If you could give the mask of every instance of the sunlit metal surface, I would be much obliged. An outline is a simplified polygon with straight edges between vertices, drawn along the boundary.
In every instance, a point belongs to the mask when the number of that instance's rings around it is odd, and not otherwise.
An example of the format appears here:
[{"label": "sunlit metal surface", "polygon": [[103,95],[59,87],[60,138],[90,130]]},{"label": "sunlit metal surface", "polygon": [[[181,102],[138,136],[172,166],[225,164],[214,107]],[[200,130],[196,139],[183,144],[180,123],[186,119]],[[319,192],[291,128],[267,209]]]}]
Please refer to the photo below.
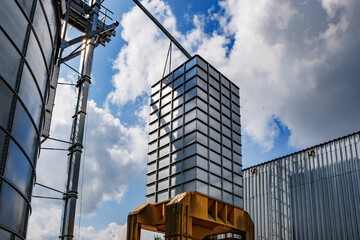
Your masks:
[{"label": "sunlit metal surface", "polygon": [[248,211],[254,223],[256,239],[351,239],[360,239],[360,148],[360,131],[348,136],[325,143],[266,163],[243,170],[244,176],[244,209]]}]

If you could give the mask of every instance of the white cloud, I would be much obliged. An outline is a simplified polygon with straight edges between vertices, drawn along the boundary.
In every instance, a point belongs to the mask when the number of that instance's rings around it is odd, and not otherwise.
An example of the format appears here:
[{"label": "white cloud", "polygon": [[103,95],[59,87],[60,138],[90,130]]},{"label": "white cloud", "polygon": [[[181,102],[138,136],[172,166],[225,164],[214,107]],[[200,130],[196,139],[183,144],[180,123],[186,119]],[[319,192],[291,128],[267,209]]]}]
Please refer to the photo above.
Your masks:
[{"label": "white cloud", "polygon": [[[111,103],[120,105],[134,100],[139,96],[145,93],[149,93],[150,86],[157,81],[161,79],[165,62],[165,58],[170,41],[159,31],[155,25],[138,7],[133,7],[131,11],[123,15],[121,22],[123,29],[121,36],[127,43],[121,50],[113,66],[117,72],[113,77],[112,81],[115,88],[109,95],[108,99]],[[158,19],[164,23],[164,26],[176,36],[180,35],[175,28],[176,20],[170,9],[163,1],[157,0],[150,2],[146,1],[142,3],[153,13]],[[173,51],[172,65],[175,66],[180,63],[179,59],[183,59],[178,51]]]},{"label": "white cloud", "polygon": [[144,105],[141,106],[137,112],[135,112],[135,115],[139,118],[142,123],[144,123],[144,131],[147,132],[148,132],[149,117],[150,111],[150,98],[148,98]]},{"label": "white cloud", "polygon": [[27,239],[31,240],[40,239],[44,240],[57,239],[59,235],[60,229],[61,207],[43,207],[43,201],[50,201],[48,200],[42,200],[34,199],[32,202],[33,208],[33,212],[30,218],[28,230]]},{"label": "white cloud", "polygon": [[322,6],[326,12],[329,18],[334,18],[339,9],[343,7],[348,8],[349,8],[353,2],[352,0],[320,0]]},{"label": "white cloud", "polygon": [[[271,149],[277,133],[276,125],[270,123],[275,116],[290,128],[291,133],[290,144],[299,147],[305,147],[358,130],[359,113],[352,109],[360,99],[355,89],[359,89],[358,79],[360,73],[355,69],[351,69],[350,76],[341,75],[346,64],[354,64],[355,59],[348,53],[359,48],[359,31],[357,27],[356,11],[345,6],[354,5],[354,1],[348,1],[344,4],[327,1],[322,2],[327,14],[333,17],[335,13],[330,13],[330,8],[338,14],[338,21],[327,22],[326,16],[322,18],[320,12],[325,11],[318,7],[319,17],[312,21],[326,22],[316,30],[313,26],[317,22],[308,22],[310,3],[299,6],[291,5],[290,1],[234,1],[230,0],[221,2],[226,11],[221,22],[224,28],[230,33],[235,34],[235,42],[228,60],[218,67],[236,83],[240,86],[242,97],[241,103],[242,109],[243,131],[267,149]],[[342,12],[339,5],[346,9]],[[324,89],[333,89],[325,92]],[[351,90],[348,85],[355,88]],[[349,119],[350,114],[353,118]]]},{"label": "white cloud", "polygon": [[[34,206],[35,206],[35,210],[31,218],[27,239],[32,240],[50,240],[57,239],[60,231],[59,222],[61,215],[61,208],[57,207],[48,208],[44,208],[39,205],[42,203],[36,200]],[[96,239],[117,240],[121,240],[126,239],[127,224],[121,225],[117,224],[113,222],[108,224],[104,229],[100,229],[98,230],[91,226],[87,227],[80,227],[79,229],[78,221],[76,221],[74,232],[75,239],[90,240]],[[163,236],[163,234],[142,230],[141,233],[141,240],[153,240],[155,235]]]},{"label": "white cloud", "polygon": [[[120,120],[112,115],[109,109],[98,107],[94,101],[90,100],[88,104],[86,129],[83,155],[84,171],[81,171],[80,182],[83,177],[85,183],[82,192],[79,184],[79,190],[82,200],[82,214],[86,216],[93,213],[104,201],[113,200],[120,202],[127,189],[127,185],[143,171],[146,165],[147,141],[147,134],[144,123],[130,127],[125,127]],[[49,229],[54,225],[59,229],[60,223],[60,216],[62,201],[39,199],[33,199],[34,212],[30,219],[28,234],[30,239],[39,239],[37,234],[42,234],[41,240],[49,236],[54,236],[54,231]],[[67,151],[52,151],[42,150],[37,166],[37,182],[63,191],[66,177]],[[70,87],[59,87],[56,99],[52,126],[51,137],[68,140],[70,131],[72,116],[74,109],[74,101],[75,90]],[[61,197],[63,195],[35,186],[34,195]],[[47,140],[43,147],[51,147],[68,148],[67,144]],[[60,230],[56,229],[55,236]],[[44,231],[37,231],[43,227]]]},{"label": "white cloud", "polygon": [[[355,90],[345,86],[358,87],[357,81],[359,74],[355,68],[351,70],[353,75],[349,77],[333,74],[335,72],[339,73],[349,64],[354,63],[355,58],[350,59],[347,55],[359,46],[359,33],[356,15],[359,4],[352,0],[343,1],[325,0],[318,2],[307,1],[299,3],[285,0],[271,1],[267,0],[257,1],[246,0],[242,1],[230,0],[220,1],[222,12],[209,11],[211,19],[219,21],[221,29],[205,34],[203,16],[193,16],[194,28],[185,34],[179,33],[176,28],[176,20],[169,7],[159,0],[149,2],[145,1],[146,7],[161,21],[166,22],[166,26],[190,52],[197,52],[214,65],[239,86],[241,90],[242,119],[243,131],[267,150],[271,150],[279,130],[273,121],[276,117],[291,130],[290,144],[301,148],[340,136],[357,130],[356,122],[360,119],[359,113],[354,113],[349,104],[353,106],[359,98]],[[114,66],[119,71],[113,79],[115,90],[108,96],[112,103],[121,105],[149,91],[149,85],[160,79],[168,41],[148,18],[139,9],[135,8],[124,15],[121,23],[124,30],[122,35],[127,44],[120,52]],[[338,98],[322,90],[326,88],[334,88]],[[330,102],[335,105],[339,114],[335,118]],[[175,55],[173,61],[180,64],[183,59],[179,55]],[[343,117],[353,113],[353,120]],[[233,46],[228,45],[233,35]]]},{"label": "white cloud", "polygon": [[120,120],[112,115],[109,110],[98,107],[94,101],[90,100],[88,103],[88,119],[86,129],[85,152],[83,155],[83,160],[85,165],[84,172],[85,172],[84,179],[86,186],[83,191],[83,209],[84,213],[90,213],[94,211],[96,207],[104,201],[113,199],[119,202],[126,191],[127,184],[143,170],[145,166],[147,149],[147,134],[144,130],[144,125],[127,128],[120,121]]}]

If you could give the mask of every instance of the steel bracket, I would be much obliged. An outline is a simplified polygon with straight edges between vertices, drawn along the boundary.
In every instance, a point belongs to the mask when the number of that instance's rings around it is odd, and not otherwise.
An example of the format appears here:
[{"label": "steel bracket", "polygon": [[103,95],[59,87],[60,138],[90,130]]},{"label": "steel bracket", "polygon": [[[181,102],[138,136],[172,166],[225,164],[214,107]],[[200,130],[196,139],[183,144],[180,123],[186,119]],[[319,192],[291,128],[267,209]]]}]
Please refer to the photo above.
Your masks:
[{"label": "steel bracket", "polygon": [[102,35],[108,35],[115,36],[116,34],[115,28],[119,25],[119,22],[115,21],[115,22],[109,25],[105,25],[101,28],[98,29],[94,31],[88,32],[81,36],[75,38],[71,40],[67,41],[63,39],[62,38],[61,44],[61,48],[65,49],[66,48],[73,45],[81,42],[87,39],[98,36],[101,38]]},{"label": "steel bracket", "polygon": [[63,200],[71,198],[76,198],[77,200],[78,196],[78,193],[76,192],[67,192],[69,193],[64,193],[63,196]]}]

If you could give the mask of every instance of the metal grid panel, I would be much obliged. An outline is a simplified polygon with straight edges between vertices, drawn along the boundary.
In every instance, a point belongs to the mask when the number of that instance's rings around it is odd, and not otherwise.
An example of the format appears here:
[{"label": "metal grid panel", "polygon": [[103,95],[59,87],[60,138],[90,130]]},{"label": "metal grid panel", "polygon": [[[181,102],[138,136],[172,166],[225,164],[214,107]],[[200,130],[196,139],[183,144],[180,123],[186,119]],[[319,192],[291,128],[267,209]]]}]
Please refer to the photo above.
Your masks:
[{"label": "metal grid panel", "polygon": [[[151,97],[151,107],[149,129],[149,135],[147,193],[146,198],[148,202],[159,202],[173,197],[177,194],[186,191],[197,191],[241,207],[243,206],[242,193],[242,176],[240,118],[239,95],[239,88],[232,83],[199,56],[195,56],[189,60],[157,83],[152,86]],[[155,188],[153,187],[165,178],[170,179],[168,187]]]}]

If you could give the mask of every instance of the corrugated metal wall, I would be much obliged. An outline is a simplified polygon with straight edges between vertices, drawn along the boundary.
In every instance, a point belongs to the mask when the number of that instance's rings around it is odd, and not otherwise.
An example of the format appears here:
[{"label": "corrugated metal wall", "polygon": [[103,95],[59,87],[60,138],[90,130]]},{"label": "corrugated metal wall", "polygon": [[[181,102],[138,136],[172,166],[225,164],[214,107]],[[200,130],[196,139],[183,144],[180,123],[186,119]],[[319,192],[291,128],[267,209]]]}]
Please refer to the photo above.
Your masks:
[{"label": "corrugated metal wall", "polygon": [[[314,240],[321,239],[360,239],[360,132],[326,143],[253,167],[244,170],[244,209],[248,211],[255,225],[256,240],[271,239],[290,239],[303,240],[310,239]],[[313,151],[312,155],[307,154],[309,150]],[[256,169],[254,174],[251,170]]]}]

